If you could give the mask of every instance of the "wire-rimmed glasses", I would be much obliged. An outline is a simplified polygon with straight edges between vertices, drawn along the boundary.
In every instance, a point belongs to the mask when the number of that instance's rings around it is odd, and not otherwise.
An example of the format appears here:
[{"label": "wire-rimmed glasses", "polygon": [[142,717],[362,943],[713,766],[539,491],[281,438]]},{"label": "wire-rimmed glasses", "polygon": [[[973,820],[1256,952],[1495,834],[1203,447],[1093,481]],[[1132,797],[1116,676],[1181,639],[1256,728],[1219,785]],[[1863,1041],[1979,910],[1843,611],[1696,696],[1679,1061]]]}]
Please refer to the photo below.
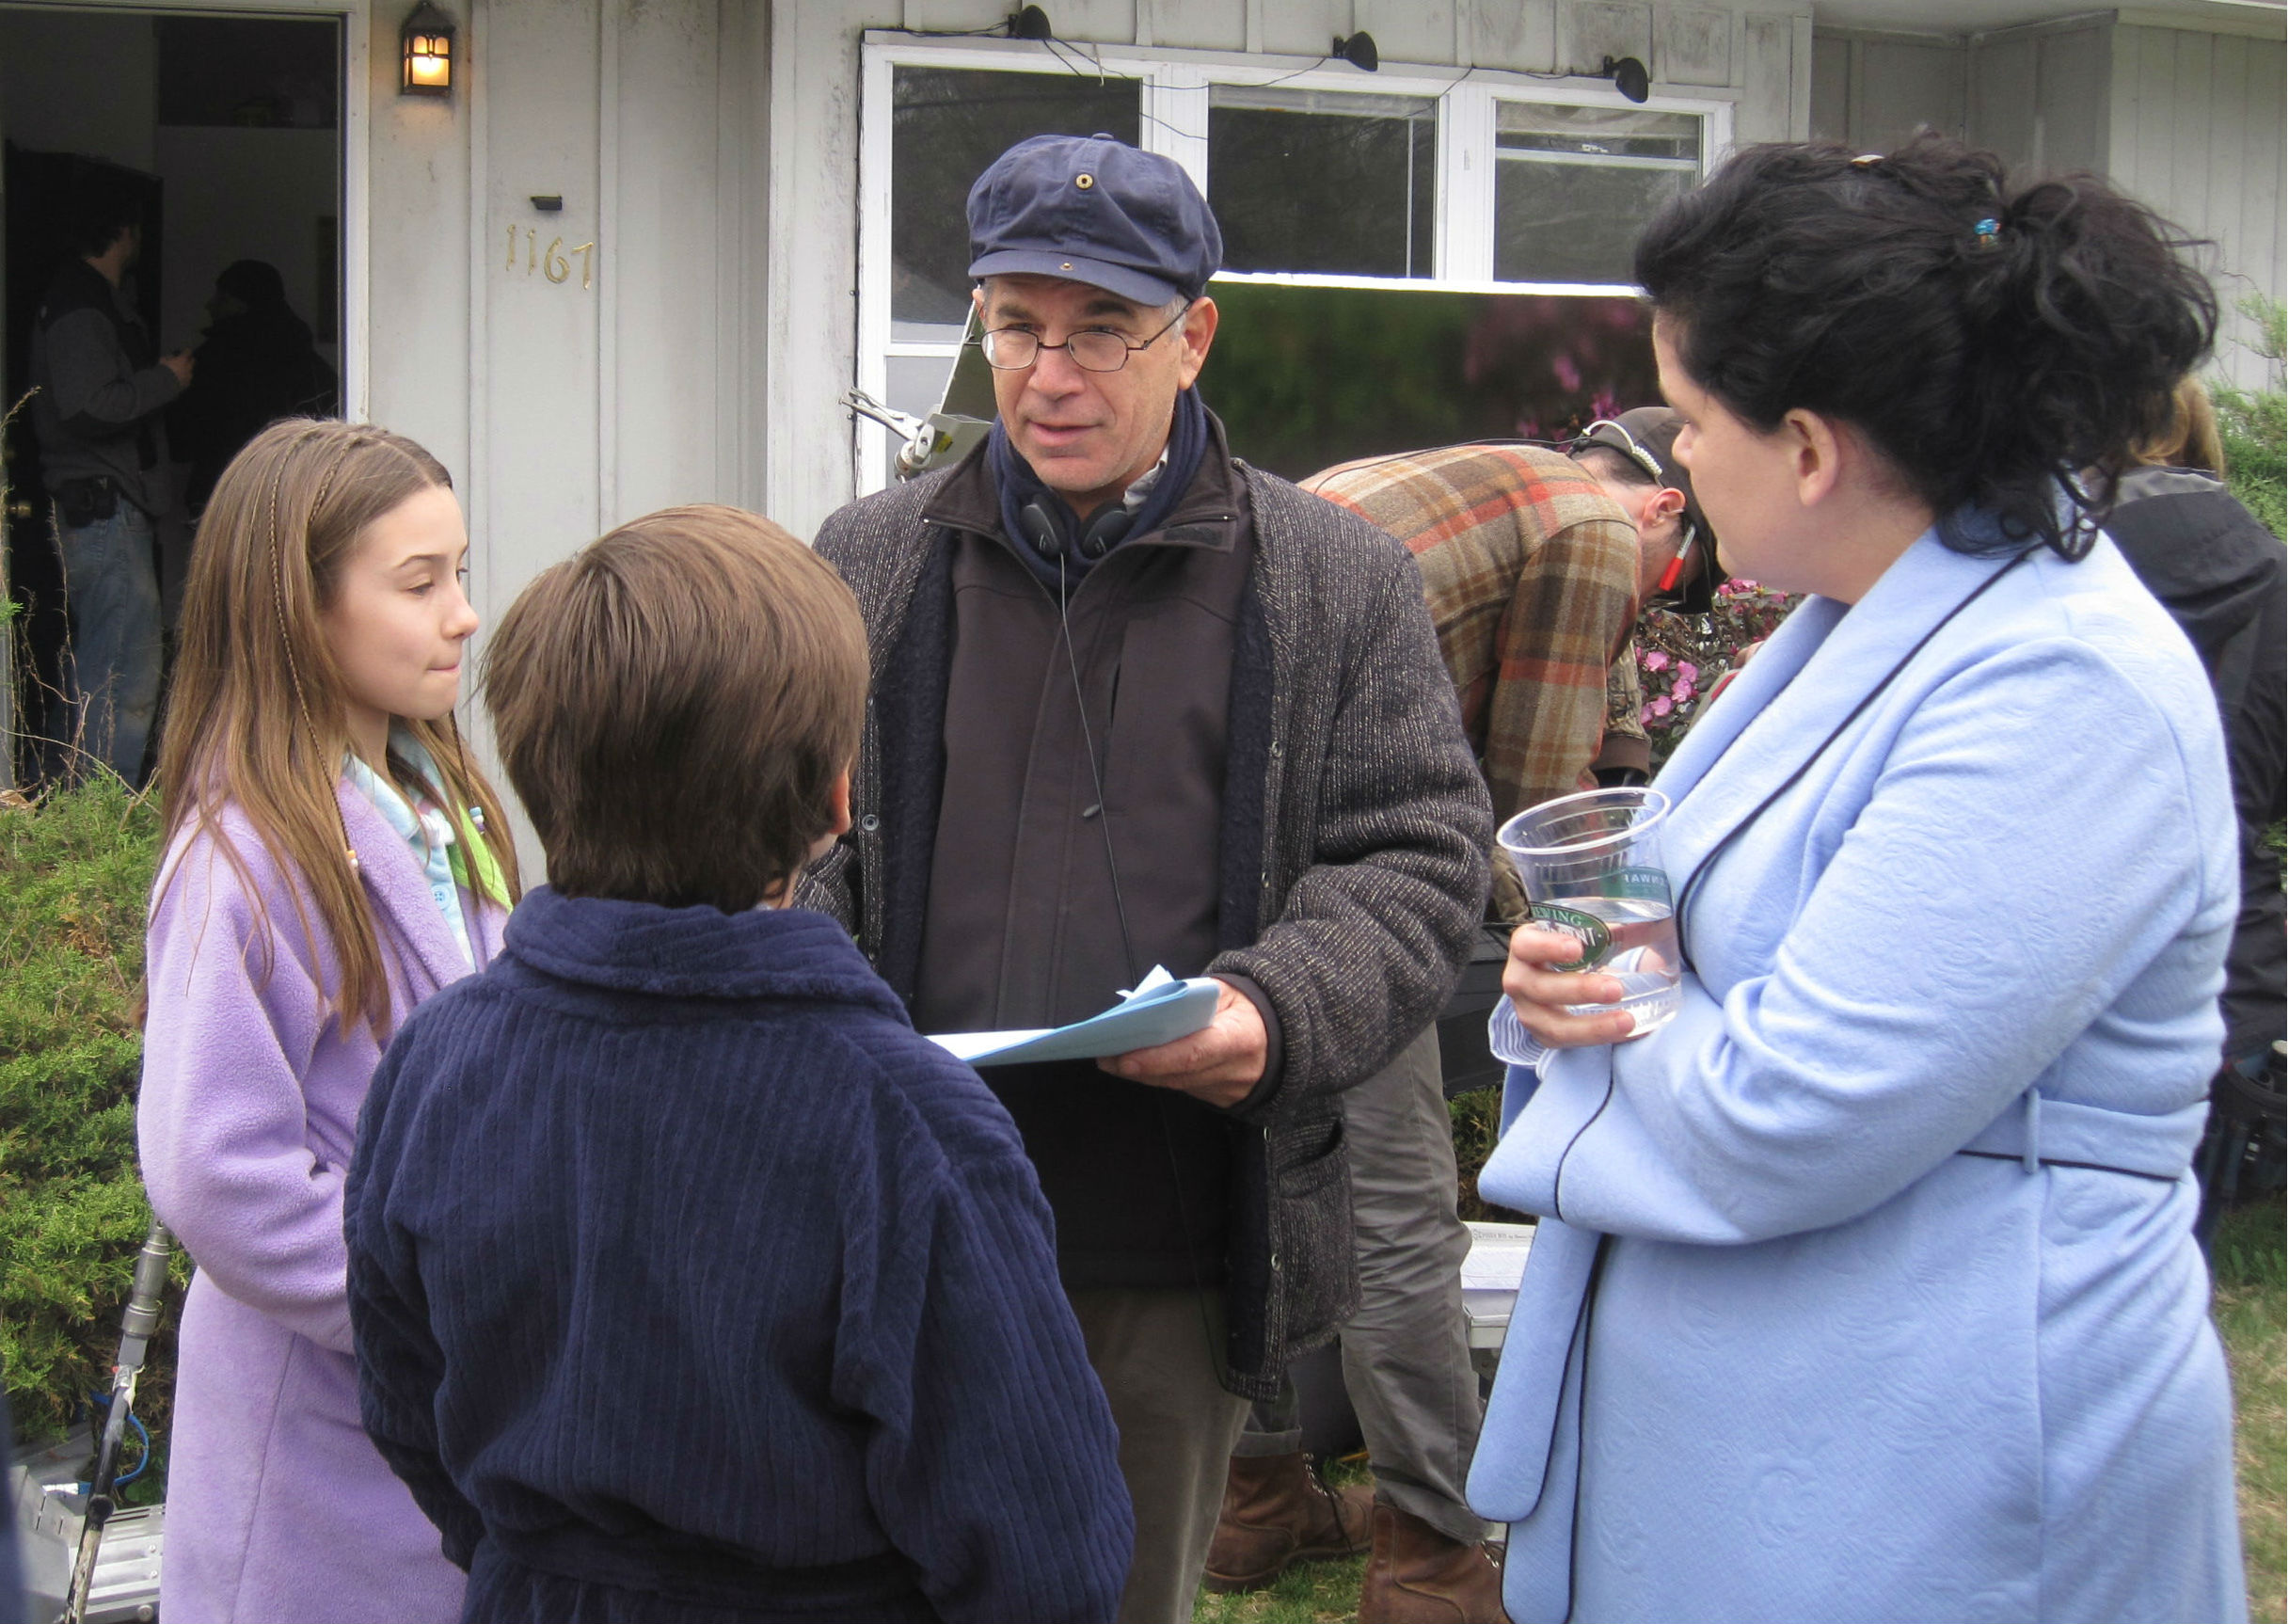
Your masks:
[{"label": "wire-rimmed glasses", "polygon": [[978,340],[988,365],[996,370],[1024,370],[1035,364],[1041,350],[1063,349],[1078,368],[1097,373],[1115,373],[1126,366],[1130,353],[1150,347],[1185,318],[1193,301],[1187,301],[1168,323],[1141,342],[1133,342],[1117,331],[1095,327],[1075,332],[1060,344],[1044,343],[1036,332],[1019,326],[989,330]]}]

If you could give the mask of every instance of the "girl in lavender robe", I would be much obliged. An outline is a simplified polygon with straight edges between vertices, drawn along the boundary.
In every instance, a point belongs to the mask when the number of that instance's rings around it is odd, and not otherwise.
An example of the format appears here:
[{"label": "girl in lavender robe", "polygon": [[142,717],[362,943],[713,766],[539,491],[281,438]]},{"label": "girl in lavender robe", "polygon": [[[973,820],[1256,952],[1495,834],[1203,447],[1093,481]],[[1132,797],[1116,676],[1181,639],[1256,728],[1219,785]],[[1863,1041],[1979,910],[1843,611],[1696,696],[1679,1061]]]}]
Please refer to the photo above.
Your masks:
[{"label": "girl in lavender robe", "polygon": [[441,1555],[438,1536],[361,1430],[346,1301],[342,1183],[370,1076],[390,1034],[420,1000],[490,959],[517,885],[511,847],[489,848],[485,830],[504,827],[498,800],[466,754],[453,718],[465,647],[478,623],[461,588],[468,540],[447,471],[414,443],[372,426],[289,419],[257,436],[224,472],[201,523],[183,611],[183,644],[158,772],[167,836],[148,930],[150,1010],[137,1128],[152,1206],[198,1266],[183,1317],[161,1604],[169,1624],[425,1624],[459,1616],[464,1577]]}]

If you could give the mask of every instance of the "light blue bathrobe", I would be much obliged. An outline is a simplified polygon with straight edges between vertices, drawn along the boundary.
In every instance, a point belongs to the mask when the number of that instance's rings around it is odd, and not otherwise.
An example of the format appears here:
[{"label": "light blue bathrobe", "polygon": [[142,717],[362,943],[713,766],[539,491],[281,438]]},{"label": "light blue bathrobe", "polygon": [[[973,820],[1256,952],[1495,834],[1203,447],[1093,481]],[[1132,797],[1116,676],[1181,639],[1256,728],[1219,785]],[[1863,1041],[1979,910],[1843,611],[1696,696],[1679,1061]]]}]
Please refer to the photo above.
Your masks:
[{"label": "light blue bathrobe", "polygon": [[[1475,1509],[1512,1525],[1504,1596],[1517,1624],[1697,1624],[2238,1621],[2246,1616],[2234,1511],[2228,1385],[2191,1226],[2198,1192],[2186,1170],[2222,1037],[2215,1005],[2237,897],[2233,817],[2216,711],[2193,652],[2106,540],[2079,565],[2040,551],[1942,627],[1941,621],[2001,565],[1951,553],[1927,533],[1852,608],[1813,597],[1778,631],[1680,747],[1660,782],[1677,801],[1663,858],[1680,881],[1810,757],[1810,767],[1709,865],[1683,915],[1692,973],[1675,1023],[1638,1043],[1559,1052],[1511,1075],[1504,1136],[1479,1181],[1487,1198],[1541,1216],[1469,1487]],[[1939,627],[1888,687],[1883,677]]]}]

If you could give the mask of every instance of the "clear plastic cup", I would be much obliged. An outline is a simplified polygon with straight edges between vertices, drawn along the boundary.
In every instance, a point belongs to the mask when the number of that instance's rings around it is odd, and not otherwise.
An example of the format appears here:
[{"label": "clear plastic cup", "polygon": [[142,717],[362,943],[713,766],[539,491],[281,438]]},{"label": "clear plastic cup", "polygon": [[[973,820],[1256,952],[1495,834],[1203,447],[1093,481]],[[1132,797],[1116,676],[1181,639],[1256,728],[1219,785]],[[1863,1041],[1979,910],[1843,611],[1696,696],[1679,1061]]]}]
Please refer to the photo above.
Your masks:
[{"label": "clear plastic cup", "polygon": [[1505,823],[1497,837],[1518,868],[1534,924],[1574,935],[1583,947],[1581,959],[1552,969],[1598,972],[1621,981],[1626,993],[1617,1002],[1568,1005],[1569,1012],[1584,1015],[1627,1011],[1634,1021],[1631,1038],[1655,1030],[1674,1017],[1680,1004],[1681,968],[1670,882],[1661,855],[1661,837],[1671,804],[1661,792],[1643,786],[1595,790],[1559,798],[1522,811]]}]

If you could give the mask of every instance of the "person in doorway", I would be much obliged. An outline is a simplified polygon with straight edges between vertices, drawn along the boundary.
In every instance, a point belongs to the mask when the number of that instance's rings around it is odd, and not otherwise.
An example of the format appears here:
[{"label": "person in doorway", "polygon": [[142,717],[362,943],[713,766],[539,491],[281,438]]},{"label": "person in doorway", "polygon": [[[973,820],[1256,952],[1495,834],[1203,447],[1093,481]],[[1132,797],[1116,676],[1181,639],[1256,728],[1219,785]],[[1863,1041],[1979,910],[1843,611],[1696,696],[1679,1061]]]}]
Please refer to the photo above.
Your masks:
[{"label": "person in doorway", "polygon": [[100,763],[139,787],[161,682],[161,615],[155,537],[173,509],[164,410],[195,375],[190,356],[161,356],[122,286],[141,249],[141,199],[124,184],[102,179],[86,187],[72,220],[73,254],[53,277],[34,322],[30,354],[34,422],[64,576],[75,749],[83,759]]},{"label": "person in doorway", "polygon": [[[1375,1490],[1330,1490],[1305,1458],[1295,1384],[1255,1409],[1232,1459],[1206,1578],[1213,1589],[1264,1587],[1296,1562],[1347,1554],[1372,1542],[1359,1609],[1361,1624],[1491,1624],[1501,1616],[1498,1572],[1483,1549],[1486,1526],[1464,1503],[1464,1486],[1482,1410],[1466,1337],[1459,1272],[1470,1236],[1456,1211],[1456,1172],[1436,1032],[1424,1031],[1393,1062],[1344,1096],[1361,1306],[1341,1328],[1344,1381],[1366,1441]],[[1488,784],[1497,823],[1531,804],[1582,788],[1603,739],[1609,670],[1636,616],[1638,537],[1622,511],[1584,469],[1553,451],[1513,443],[1454,446],[1343,465],[1309,478],[1302,486],[1372,521],[1412,552],[1467,733]]]},{"label": "person in doorway", "polygon": [[1222,981],[1214,1021],[1190,1038],[1096,1062],[993,1069],[988,1078],[1017,1122],[1056,1218],[1059,1268],[1114,1414],[1138,1525],[1124,1624],[1188,1621],[1248,1402],[1275,1395],[1289,1359],[1330,1338],[1358,1302],[1341,1091],[1378,1071],[1436,1015],[1459,977],[1485,900],[1491,817],[1410,558],[1372,525],[1235,460],[1194,386],[1218,324],[1205,287],[1222,254],[1215,218],[1181,167],[1112,139],[1043,136],[1018,143],[986,170],[968,196],[972,264],[999,413],[988,439],[953,469],[853,503],[827,520],[817,546],[852,585],[870,630],[874,685],[849,836],[807,876],[798,899],[838,914],[927,1032],[1054,1026],[1099,1011],[1154,965]]},{"label": "person in doorway", "polygon": [[[1686,614],[1707,613],[1723,575],[1713,533],[1693,492],[1692,478],[1673,451],[1682,421],[1667,406],[1642,406],[1593,423],[1570,443],[1568,452],[1622,508],[1636,533],[1639,618],[1658,609]],[[1643,723],[1638,647],[1633,637],[1610,668],[1605,738],[1590,771],[1601,786],[1643,784],[1651,776],[1650,746]]]},{"label": "person in doorway", "polygon": [[174,453],[190,465],[183,502],[194,517],[203,509],[224,466],[264,425],[285,416],[332,416],[337,407],[337,376],[314,347],[310,326],[288,306],[283,279],[274,265],[259,260],[240,260],[221,271],[207,305],[210,323],[193,356],[196,377],[167,411]]}]

